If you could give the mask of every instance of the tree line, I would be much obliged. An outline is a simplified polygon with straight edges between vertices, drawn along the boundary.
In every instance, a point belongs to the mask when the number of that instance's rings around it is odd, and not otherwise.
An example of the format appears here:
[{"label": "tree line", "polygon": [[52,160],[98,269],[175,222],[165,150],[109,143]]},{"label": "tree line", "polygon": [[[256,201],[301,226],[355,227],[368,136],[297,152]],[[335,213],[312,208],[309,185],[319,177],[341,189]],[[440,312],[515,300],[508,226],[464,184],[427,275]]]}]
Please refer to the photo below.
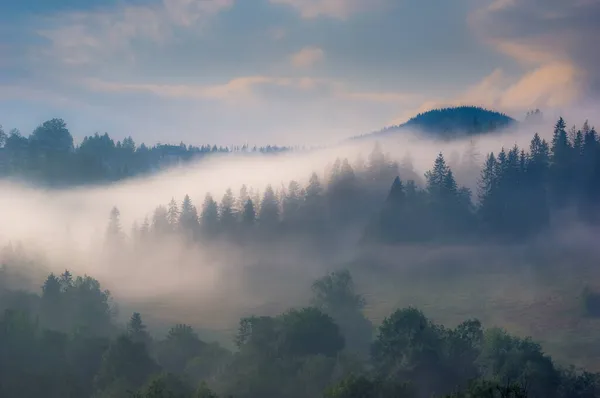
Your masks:
[{"label": "tree line", "polygon": [[283,152],[293,148],[275,146],[251,147],[247,145],[226,147],[213,145],[194,146],[181,143],[179,145],[159,144],[148,146],[143,143],[138,146],[130,136],[117,142],[106,133],[85,136],[79,145],[75,145],[73,138],[64,120],[55,118],[42,123],[28,136],[23,135],[17,128],[6,132],[0,124],[0,177],[24,178],[40,184],[59,185],[73,185],[108,182],[149,173],[171,166],[186,163],[212,154],[243,153],[261,153],[266,154]]},{"label": "tree line", "polygon": [[[578,221],[593,225],[598,223],[598,204],[600,200],[600,140],[596,131],[585,122],[580,130],[574,127],[568,131],[562,117],[555,125],[552,141],[548,143],[536,133],[531,140],[528,150],[515,146],[488,154],[481,170],[476,194],[458,184],[452,169],[441,152],[430,169],[421,179],[407,162],[399,164],[385,155],[377,143],[366,160],[335,159],[321,178],[315,171],[304,185],[292,180],[287,187],[275,188],[270,185],[261,193],[244,185],[237,196],[230,189],[219,199],[208,193],[198,209],[187,195],[180,204],[174,199],[167,205],[158,206],[154,213],[136,223],[130,235],[134,242],[160,238],[166,235],[184,236],[191,241],[207,240],[224,236],[238,241],[291,236],[304,236],[319,241],[334,238],[344,227],[357,226],[363,230],[362,241],[393,244],[419,242],[446,242],[517,241],[535,236],[555,224]],[[111,212],[108,233],[110,239],[124,240],[124,235],[120,224],[118,208]],[[472,159],[465,159],[473,168],[478,164]],[[476,149],[471,148],[466,155],[473,157]]]},{"label": "tree line", "polygon": [[87,276],[75,276],[66,270],[62,275],[48,275],[39,294],[16,290],[9,284],[11,268],[4,265],[0,271],[0,396],[8,398],[56,397],[215,398],[219,397],[250,398],[268,397],[297,398],[317,397],[334,398],[516,397],[575,398],[597,397],[600,393],[600,374],[559,366],[531,339],[514,336],[499,328],[484,328],[477,319],[467,320],[452,328],[437,324],[415,308],[397,309],[375,328],[362,312],[366,302],[357,289],[348,270],[335,271],[315,281],[311,286],[312,298],[309,306],[292,308],[277,316],[249,316],[241,319],[231,348],[203,340],[189,324],[175,324],[161,337],[146,326],[140,313],[133,313],[126,324],[117,323],[115,303],[97,280]]}]

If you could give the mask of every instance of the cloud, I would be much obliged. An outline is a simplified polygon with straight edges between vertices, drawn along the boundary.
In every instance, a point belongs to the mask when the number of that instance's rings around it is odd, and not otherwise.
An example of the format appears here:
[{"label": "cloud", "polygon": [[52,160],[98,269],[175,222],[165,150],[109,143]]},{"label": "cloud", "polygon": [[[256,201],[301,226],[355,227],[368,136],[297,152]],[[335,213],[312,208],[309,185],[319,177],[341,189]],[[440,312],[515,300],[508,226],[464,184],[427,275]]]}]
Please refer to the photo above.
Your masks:
[{"label": "cloud", "polygon": [[193,26],[200,26],[221,11],[232,6],[234,0],[162,0],[162,2],[151,5],[133,5],[121,6],[101,11],[77,12],[62,13],[48,17],[43,20],[44,27],[37,30],[38,35],[50,41],[50,48],[44,48],[41,55],[54,59],[60,63],[74,66],[91,65],[112,56],[125,57],[132,61],[131,43],[135,40],[149,41],[158,44],[165,44],[172,36],[175,28],[189,28]]},{"label": "cloud", "polygon": [[54,105],[55,106],[67,106],[71,108],[83,108],[87,106],[80,101],[75,100],[69,97],[53,91],[42,88],[19,85],[10,85],[0,85],[0,101],[4,100],[8,101],[19,100],[23,100],[31,102],[41,102]]},{"label": "cloud", "polygon": [[[480,37],[491,44],[499,51],[511,57],[529,69],[522,83],[531,87],[538,83],[547,86],[558,85],[562,87],[566,79],[573,82],[580,91],[575,95],[570,91],[567,96],[582,97],[589,95],[598,96],[600,92],[600,52],[596,42],[600,34],[600,0],[495,0],[489,5],[478,10],[471,15],[470,22]],[[561,82],[555,83],[547,81],[557,77]],[[548,100],[552,103],[561,101],[553,98]],[[523,99],[521,95],[516,95],[516,99]]]},{"label": "cloud", "polygon": [[252,76],[239,77],[222,84],[208,85],[179,85],[167,84],[110,82],[94,78],[86,78],[81,81],[84,87],[92,91],[111,93],[143,93],[171,99],[208,100],[224,101],[236,104],[241,102],[248,103],[256,102],[269,95],[284,94],[282,90],[299,96],[309,94],[323,98],[332,98],[347,101],[358,101],[378,103],[397,104],[405,103],[416,98],[414,94],[394,92],[368,92],[351,90],[345,83],[333,80],[305,77],[275,77],[258,75]]},{"label": "cloud", "polygon": [[321,48],[315,47],[305,47],[290,57],[291,63],[294,67],[299,68],[306,68],[311,67],[322,60],[323,60],[325,53]]},{"label": "cloud", "polygon": [[466,105],[475,105],[518,115],[528,110],[536,108],[544,109],[565,107],[573,103],[578,97],[580,90],[578,78],[579,74],[572,64],[555,62],[547,64],[534,69],[517,78],[508,76],[500,67],[493,72],[454,97],[427,100],[415,108],[405,112],[397,118],[392,120],[390,124],[400,124],[416,114],[437,108]]},{"label": "cloud", "polygon": [[346,19],[352,15],[377,5],[381,0],[373,0],[369,1],[363,0],[270,0],[271,3],[276,4],[286,5],[291,7],[298,11],[303,18],[309,19],[316,18],[321,16],[339,19]]},{"label": "cloud", "polygon": [[109,82],[98,79],[83,79],[84,86],[94,91],[118,93],[136,92],[141,93],[147,93],[162,97],[174,99],[187,99],[198,100],[205,99],[229,101],[248,101],[257,99],[257,88],[261,86],[272,86],[287,87],[299,90],[312,90],[327,83],[316,79],[308,78],[294,78],[259,76],[247,76],[233,79],[223,84],[209,85],[187,85],[155,84],[121,83]]},{"label": "cloud", "polygon": [[286,29],[282,27],[278,26],[270,29],[269,29],[268,33],[271,38],[276,41],[277,41],[281,40],[286,37],[287,33]]}]

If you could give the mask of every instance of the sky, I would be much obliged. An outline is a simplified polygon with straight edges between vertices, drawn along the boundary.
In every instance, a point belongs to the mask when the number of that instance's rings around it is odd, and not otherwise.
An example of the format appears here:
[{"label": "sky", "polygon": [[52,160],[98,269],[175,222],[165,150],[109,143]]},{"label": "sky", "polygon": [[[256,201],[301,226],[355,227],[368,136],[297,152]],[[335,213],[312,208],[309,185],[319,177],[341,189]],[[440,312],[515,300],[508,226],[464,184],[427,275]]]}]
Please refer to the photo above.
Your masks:
[{"label": "sky", "polygon": [[442,106],[479,105],[504,112],[519,119],[531,108],[559,110],[594,102],[600,89],[600,47],[595,42],[600,35],[600,0],[17,0],[0,0],[0,122],[6,130],[17,127],[26,135],[47,118],[63,117],[77,141],[86,135],[107,132],[118,139],[131,135],[139,143],[214,143],[222,145],[259,144],[305,145],[326,144],[402,122],[421,111]]}]

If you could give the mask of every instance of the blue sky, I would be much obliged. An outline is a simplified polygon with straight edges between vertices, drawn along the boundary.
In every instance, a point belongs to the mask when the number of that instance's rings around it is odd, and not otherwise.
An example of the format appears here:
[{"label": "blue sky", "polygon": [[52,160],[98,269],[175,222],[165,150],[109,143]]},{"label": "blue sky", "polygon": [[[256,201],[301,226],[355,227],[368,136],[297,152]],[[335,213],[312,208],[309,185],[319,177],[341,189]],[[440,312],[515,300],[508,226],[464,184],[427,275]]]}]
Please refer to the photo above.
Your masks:
[{"label": "blue sky", "polygon": [[118,138],[131,135],[139,141],[235,144],[244,143],[309,144],[330,142],[383,127],[433,107],[460,104],[475,104],[501,110],[518,117],[532,107],[563,109],[595,96],[600,82],[598,69],[599,51],[593,41],[599,36],[600,0],[228,0],[23,0],[0,2],[0,121],[6,130],[15,127],[26,134],[47,118],[64,117],[75,137],[106,131]]}]

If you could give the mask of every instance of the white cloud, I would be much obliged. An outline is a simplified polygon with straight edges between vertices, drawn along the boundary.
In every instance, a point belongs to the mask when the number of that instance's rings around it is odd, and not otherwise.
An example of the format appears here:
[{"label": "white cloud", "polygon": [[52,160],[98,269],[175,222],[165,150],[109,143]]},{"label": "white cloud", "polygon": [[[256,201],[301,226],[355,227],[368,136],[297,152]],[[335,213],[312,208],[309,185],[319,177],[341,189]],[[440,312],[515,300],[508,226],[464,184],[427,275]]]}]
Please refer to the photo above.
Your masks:
[{"label": "white cloud", "polygon": [[160,44],[166,43],[172,35],[174,28],[196,26],[207,22],[212,16],[233,5],[234,0],[162,0],[160,4],[139,6],[120,6],[102,11],[76,12],[54,15],[44,20],[46,27],[39,29],[37,33],[50,41],[50,47],[44,49],[41,55],[48,57],[63,64],[74,65],[92,65],[111,56],[127,57],[130,61],[133,57],[130,46],[133,40],[145,40]]},{"label": "white cloud", "polygon": [[325,55],[324,51],[320,48],[316,47],[305,47],[290,57],[291,63],[294,67],[299,68],[306,68],[314,66],[318,62],[322,61]]},{"label": "white cloud", "polygon": [[454,97],[447,98],[429,99],[418,106],[404,113],[394,120],[390,124],[400,124],[416,114],[437,108],[453,106],[470,105],[481,106],[513,114],[523,114],[527,111],[535,108],[546,109],[555,109],[568,106],[576,100],[580,91],[580,83],[577,71],[572,64],[556,62],[544,65],[534,69],[516,78],[508,76],[501,68],[497,69],[481,80]]},{"label": "white cloud", "polygon": [[417,96],[408,93],[394,92],[369,92],[353,90],[341,81],[304,77],[245,76],[236,78],[222,84],[206,85],[176,85],[170,84],[109,82],[94,78],[81,80],[84,87],[92,91],[114,93],[144,93],[171,99],[208,100],[215,100],[237,104],[242,103],[247,104],[266,99],[260,89],[271,87],[290,90],[298,94],[313,94],[322,98],[331,98],[344,101],[377,103],[394,105],[414,101]]},{"label": "white cloud", "polygon": [[304,19],[316,18],[322,16],[340,19],[345,19],[356,13],[377,5],[382,0],[270,0],[270,3],[286,5],[292,7],[298,11]]},{"label": "white cloud", "polygon": [[[479,37],[502,53],[506,54],[524,67],[526,75],[521,84],[526,84],[533,93],[545,90],[541,86],[548,87],[567,92],[548,93],[540,94],[539,98],[546,98],[548,103],[562,103],[565,98],[582,98],[590,94],[594,96],[600,95],[600,76],[597,66],[600,61],[599,52],[595,50],[600,28],[597,21],[600,16],[600,0],[494,0],[493,2],[473,12],[470,18],[470,23]],[[518,102],[525,98],[522,92],[514,98]],[[530,94],[527,96],[532,101],[537,94]],[[571,84],[570,89],[566,87],[567,81]]]}]

